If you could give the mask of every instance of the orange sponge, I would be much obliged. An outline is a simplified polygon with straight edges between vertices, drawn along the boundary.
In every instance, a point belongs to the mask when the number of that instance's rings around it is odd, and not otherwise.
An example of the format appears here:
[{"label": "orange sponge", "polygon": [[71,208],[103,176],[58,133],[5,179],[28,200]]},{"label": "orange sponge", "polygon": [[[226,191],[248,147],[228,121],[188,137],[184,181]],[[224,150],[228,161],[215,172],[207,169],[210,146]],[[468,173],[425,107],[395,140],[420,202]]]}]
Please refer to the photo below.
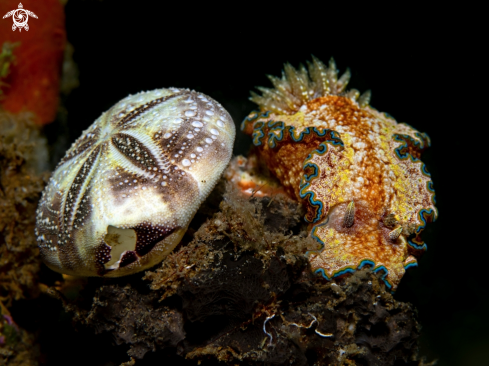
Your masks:
[{"label": "orange sponge", "polygon": [[[51,123],[55,119],[58,103],[61,72],[66,39],[64,7],[59,0],[35,0],[22,4],[24,10],[34,13],[38,17],[28,16],[27,22],[28,29],[17,27],[13,30],[14,20],[13,15],[0,19],[0,47],[6,43],[18,43],[19,45],[13,49],[14,60],[9,67],[8,73],[2,80],[2,93],[0,104],[5,110],[15,113],[25,110],[35,113],[35,122],[40,125]],[[5,0],[0,2],[0,17],[14,10],[20,9],[19,0]],[[18,15],[25,17],[25,13],[21,11]],[[22,20],[18,16],[17,21]]]}]

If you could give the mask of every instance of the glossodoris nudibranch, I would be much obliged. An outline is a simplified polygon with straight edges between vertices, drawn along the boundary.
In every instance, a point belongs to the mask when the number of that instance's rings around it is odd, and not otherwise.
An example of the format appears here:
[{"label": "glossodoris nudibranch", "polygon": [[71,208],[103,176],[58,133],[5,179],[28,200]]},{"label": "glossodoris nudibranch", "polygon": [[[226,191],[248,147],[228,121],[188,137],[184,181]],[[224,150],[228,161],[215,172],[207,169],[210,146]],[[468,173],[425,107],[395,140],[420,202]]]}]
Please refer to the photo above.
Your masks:
[{"label": "glossodoris nudibranch", "polygon": [[339,78],[334,61],[327,66],[314,57],[307,70],[303,65],[297,70],[287,63],[281,78],[270,76],[274,89],[260,88],[261,96],[252,92],[251,100],[259,105],[261,111],[252,113],[243,121],[242,130],[252,136],[253,143],[273,174],[279,179],[290,195],[304,202],[307,211],[305,219],[310,223],[311,234],[320,244],[320,249],[308,253],[312,269],[328,279],[348,273],[367,265],[382,273],[387,286],[395,290],[406,268],[417,264],[415,257],[427,249],[420,236],[427,222],[434,221],[437,215],[432,182],[424,164],[419,159],[421,152],[431,144],[428,136],[403,123],[398,123],[388,115],[381,113],[369,106],[370,91],[362,95],[356,90],[345,91],[350,75],[349,70]]},{"label": "glossodoris nudibranch", "polygon": [[234,123],[228,112],[219,104],[209,97],[194,91],[172,88],[140,93],[123,99],[98,118],[70,148],[53,173],[38,207],[36,233],[41,255],[45,263],[53,270],[70,275],[117,277],[141,271],[161,261],[180,241],[197,209],[213,188],[231,158],[235,135]]}]

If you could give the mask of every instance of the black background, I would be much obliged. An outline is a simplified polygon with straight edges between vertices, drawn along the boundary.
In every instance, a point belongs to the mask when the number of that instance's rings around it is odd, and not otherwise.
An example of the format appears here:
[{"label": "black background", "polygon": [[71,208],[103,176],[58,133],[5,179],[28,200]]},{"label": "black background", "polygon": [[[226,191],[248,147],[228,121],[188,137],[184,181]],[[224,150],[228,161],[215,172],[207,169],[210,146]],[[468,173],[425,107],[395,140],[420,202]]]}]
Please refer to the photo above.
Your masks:
[{"label": "black background", "polygon": [[[475,116],[484,103],[478,104],[474,84],[484,72],[477,69],[475,56],[481,45],[476,40],[478,32],[467,27],[470,16],[459,9],[402,6],[396,9],[390,7],[362,8],[347,3],[334,10],[329,3],[314,4],[298,2],[269,9],[247,3],[228,3],[218,5],[162,2],[82,1],[70,0],[66,7],[66,23],[69,41],[75,48],[74,59],[80,70],[80,85],[65,101],[68,117],[69,144],[102,113],[123,97],[140,91],[172,86],[190,88],[209,95],[224,105],[238,125],[255,106],[248,99],[250,90],[259,85],[271,86],[265,74],[279,75],[286,61],[295,66],[311,59],[311,53],[326,63],[333,56],[341,72],[350,67],[352,74],[350,86],[363,91],[372,89],[372,106],[428,134],[432,140],[432,146],[423,157],[432,176],[437,196],[439,219],[424,231],[429,250],[419,262],[419,267],[408,271],[394,296],[399,300],[412,302],[417,307],[422,328],[421,352],[428,360],[439,359],[439,365],[489,365],[489,322],[486,315],[489,299],[485,276],[486,262],[483,251],[487,241],[477,237],[484,232],[484,221],[472,207],[482,205],[485,182],[469,165],[474,161],[481,171],[486,164],[476,149],[484,144],[484,134],[479,129],[483,123]],[[245,154],[251,141],[238,130],[235,153]],[[45,128],[51,139],[56,135],[58,126]]]}]

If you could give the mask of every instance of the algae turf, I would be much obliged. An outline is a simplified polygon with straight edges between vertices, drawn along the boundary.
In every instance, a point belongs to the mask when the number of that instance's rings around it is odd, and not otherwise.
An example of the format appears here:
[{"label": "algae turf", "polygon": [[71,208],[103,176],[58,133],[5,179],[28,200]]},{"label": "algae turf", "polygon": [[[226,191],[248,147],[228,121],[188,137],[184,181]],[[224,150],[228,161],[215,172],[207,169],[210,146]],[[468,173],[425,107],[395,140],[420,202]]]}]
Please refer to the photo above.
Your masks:
[{"label": "algae turf", "polygon": [[46,145],[45,141],[40,135],[27,113],[22,113],[14,116],[0,109],[0,364],[17,365],[33,365],[37,363],[39,348],[36,344],[36,338],[33,333],[29,333],[15,324],[16,317],[12,317],[8,309],[17,301],[21,299],[33,299],[39,295],[39,273],[41,265],[36,241],[34,233],[35,219],[35,213],[40,195],[45,183],[44,177],[37,173],[43,165],[43,158],[48,154],[44,150]]},{"label": "algae turf", "polygon": [[419,326],[416,320],[416,312],[412,305],[395,301],[381,280],[366,268],[333,284],[311,273],[304,252],[317,247],[317,243],[308,237],[301,219],[303,212],[296,203],[282,196],[255,198],[243,197],[232,185],[221,182],[194,218],[188,233],[177,250],[158,266],[145,273],[117,279],[89,279],[78,296],[70,301],[65,296],[68,281],[49,292],[61,301],[72,316],[73,325],[84,334],[96,333],[105,337],[97,340],[108,343],[104,347],[106,356],[128,365],[149,364],[164,359],[170,363],[187,364],[254,364],[409,365],[423,364],[417,358]]},{"label": "algae turf", "polygon": [[45,183],[42,176],[37,173],[37,168],[41,163],[33,165],[32,163],[43,155],[42,148],[45,143],[39,135],[39,131],[29,119],[28,115],[19,115],[15,116],[0,110],[0,239],[0,297],[5,306],[10,306],[13,300],[36,297],[38,293],[38,274],[40,266],[39,254],[34,232],[37,203]]}]

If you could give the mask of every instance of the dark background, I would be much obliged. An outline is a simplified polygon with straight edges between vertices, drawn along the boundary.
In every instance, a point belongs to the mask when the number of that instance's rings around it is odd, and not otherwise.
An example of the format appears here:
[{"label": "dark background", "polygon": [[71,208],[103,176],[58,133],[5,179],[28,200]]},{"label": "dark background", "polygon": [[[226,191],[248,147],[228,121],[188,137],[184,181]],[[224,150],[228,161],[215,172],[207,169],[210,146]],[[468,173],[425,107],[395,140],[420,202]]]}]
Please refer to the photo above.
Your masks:
[{"label": "dark background", "polygon": [[[203,4],[196,8],[193,4],[164,2],[80,1],[70,0],[66,7],[66,23],[69,41],[75,48],[74,59],[79,68],[80,85],[63,101],[67,111],[67,124],[47,126],[46,131],[52,141],[62,132],[68,137],[65,142],[69,144],[102,113],[123,97],[140,91],[173,86],[190,88],[209,95],[224,105],[238,125],[255,106],[248,99],[250,90],[259,85],[271,86],[265,74],[279,75],[286,61],[295,66],[311,59],[311,53],[326,63],[333,56],[341,72],[350,66],[352,73],[350,86],[361,91],[372,89],[372,106],[428,134],[432,140],[432,147],[422,157],[433,177],[439,211],[439,220],[428,226],[424,236],[429,250],[419,262],[419,267],[408,271],[395,296],[399,300],[412,302],[417,307],[422,328],[421,352],[428,360],[439,359],[438,365],[489,365],[489,323],[486,313],[489,303],[483,249],[487,241],[476,237],[484,230],[484,221],[471,206],[482,206],[484,183],[469,167],[471,161],[484,167],[484,160],[478,158],[475,149],[483,144],[483,134],[478,129],[482,122],[476,116],[478,108],[473,83],[479,79],[475,54],[481,46],[474,42],[477,32],[461,24],[470,19],[461,9],[393,8],[357,8],[347,2],[341,9],[332,9],[328,2],[321,5],[295,3],[268,10],[248,3],[227,3],[220,7]],[[238,131],[235,153],[245,154],[251,141]]]}]

